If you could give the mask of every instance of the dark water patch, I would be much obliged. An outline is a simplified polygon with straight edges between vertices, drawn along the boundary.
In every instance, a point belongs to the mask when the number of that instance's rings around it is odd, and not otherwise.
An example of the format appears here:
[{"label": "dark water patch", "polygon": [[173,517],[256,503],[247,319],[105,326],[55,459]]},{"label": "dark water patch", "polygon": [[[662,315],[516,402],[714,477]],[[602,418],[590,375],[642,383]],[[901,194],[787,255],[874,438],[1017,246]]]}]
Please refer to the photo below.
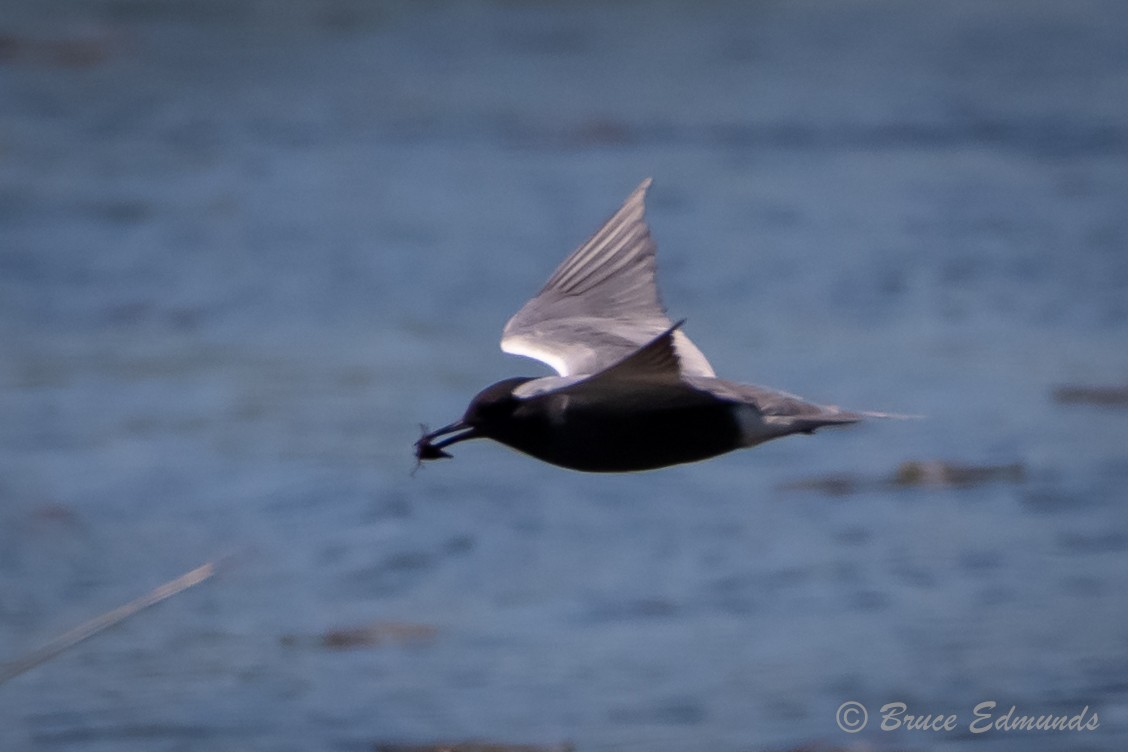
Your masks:
[{"label": "dark water patch", "polygon": [[707,721],[708,714],[704,707],[692,697],[672,697],[651,704],[633,705],[625,705],[611,708],[608,712],[608,718],[615,723],[630,725],[656,725],[697,726]]},{"label": "dark water patch", "polygon": [[[504,122],[481,122],[478,127],[483,138],[497,139],[523,149],[574,150],[599,145],[618,145],[633,148],[687,146],[714,147],[736,152],[754,154],[766,151],[787,151],[806,152],[816,150],[848,152],[865,151],[947,151],[975,148],[1018,152],[1048,159],[1090,158],[1121,153],[1128,145],[1128,129],[1112,124],[1079,125],[1072,121],[1017,124],[1005,121],[988,121],[952,124],[936,123],[905,123],[871,126],[842,122],[827,125],[798,122],[689,126],[678,124],[605,121],[609,127],[594,130],[594,135],[611,137],[591,138],[590,123],[567,123],[550,126],[537,122],[508,119]],[[443,140],[442,130],[433,126],[427,138]],[[422,133],[410,130],[410,140],[417,140]]]},{"label": "dark water patch", "polygon": [[103,33],[50,38],[11,34],[0,34],[0,64],[38,66],[50,68],[75,69],[87,69],[103,65],[122,52],[126,45],[124,37],[115,34]]},{"label": "dark water patch", "polygon": [[382,557],[377,563],[350,570],[339,575],[335,578],[345,592],[370,596],[387,596],[406,592],[423,579],[438,564],[435,555],[429,551],[417,550],[404,550]]},{"label": "dark water patch", "polygon": [[897,580],[913,587],[923,589],[935,588],[939,583],[937,575],[933,570],[910,561],[906,559],[899,560],[890,567],[891,574]]},{"label": "dark water patch", "polygon": [[1123,407],[1128,406],[1128,385],[1091,386],[1079,385],[1064,385],[1053,388],[1052,397],[1055,402],[1065,405],[1088,405],[1102,407]]},{"label": "dark water patch", "polygon": [[501,48],[524,54],[531,53],[562,56],[581,54],[593,43],[589,31],[578,24],[570,26],[559,24],[538,27],[523,24],[499,32],[497,36],[498,43]]},{"label": "dark water patch", "polygon": [[886,610],[890,604],[890,597],[881,591],[873,590],[859,590],[852,593],[847,599],[851,608],[864,612],[878,612]]},{"label": "dark water patch", "polygon": [[1042,474],[1036,482],[1022,489],[1018,497],[1023,508],[1037,514],[1082,515],[1090,514],[1098,508],[1115,508],[1123,497],[1123,470],[1118,462],[1107,462],[1071,472],[1053,470]]},{"label": "dark water patch", "polygon": [[585,609],[584,621],[590,623],[617,622],[633,622],[639,620],[671,619],[682,613],[682,606],[672,599],[657,596],[621,600],[609,597],[599,597]]},{"label": "dark water patch", "polygon": [[861,526],[851,526],[840,530],[834,534],[835,540],[844,545],[851,547],[860,547],[864,546],[872,540],[874,536],[873,531]]},{"label": "dark water patch", "polygon": [[702,588],[701,599],[707,605],[723,613],[736,614],[752,614],[760,606],[759,599],[762,595],[756,586],[757,579],[745,574],[735,574],[722,577],[708,583]]},{"label": "dark water patch", "polygon": [[1001,568],[1004,563],[1004,557],[1000,552],[992,550],[975,549],[962,552],[959,557],[959,565],[962,570],[970,574],[982,575]]},{"label": "dark water patch", "polygon": [[144,742],[149,744],[166,743],[204,743],[211,740],[239,738],[243,729],[232,728],[228,729],[217,728],[211,724],[144,723],[132,722],[118,725],[84,723],[81,728],[61,728],[54,730],[36,730],[31,737],[36,743],[59,746],[105,742],[128,744]]},{"label": "dark water patch", "polygon": [[373,746],[374,752],[574,752],[574,747],[569,743],[529,744],[481,741],[447,741],[435,743],[414,743],[378,742]]},{"label": "dark water patch", "polygon": [[973,600],[978,606],[985,607],[1000,607],[1015,601],[1015,595],[1009,586],[999,585],[976,588]]},{"label": "dark water patch", "polygon": [[439,634],[439,630],[435,625],[416,623],[379,621],[364,625],[329,629],[315,636],[306,636],[290,634],[281,637],[280,642],[286,646],[314,645],[337,650],[379,647],[394,645],[420,646],[432,643]]},{"label": "dark water patch", "polygon": [[1097,577],[1089,575],[1076,575],[1063,578],[1061,582],[1061,591],[1066,594],[1088,598],[1098,598],[1104,596],[1107,590],[1106,584]]},{"label": "dark water patch", "polygon": [[1063,550],[1070,553],[1097,554],[1123,551],[1128,550],[1128,533],[1121,531],[1106,531],[1102,532],[1063,532],[1058,534],[1057,539],[1059,547]]}]

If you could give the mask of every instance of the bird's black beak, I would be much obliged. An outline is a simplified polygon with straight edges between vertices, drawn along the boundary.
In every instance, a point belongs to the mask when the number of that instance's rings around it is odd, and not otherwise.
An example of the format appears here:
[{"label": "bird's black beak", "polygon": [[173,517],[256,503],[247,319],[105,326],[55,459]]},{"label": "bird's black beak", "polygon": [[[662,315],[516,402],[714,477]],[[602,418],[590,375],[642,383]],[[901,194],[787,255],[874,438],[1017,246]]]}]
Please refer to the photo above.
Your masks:
[{"label": "bird's black beak", "polygon": [[[476,438],[481,435],[477,429],[460,420],[435,431],[427,432],[424,426],[424,432],[420,439],[415,442],[415,456],[419,461],[432,460],[451,457],[451,455],[443,451],[444,447],[464,440]],[[455,434],[437,442],[433,442],[434,439],[447,434]]]}]

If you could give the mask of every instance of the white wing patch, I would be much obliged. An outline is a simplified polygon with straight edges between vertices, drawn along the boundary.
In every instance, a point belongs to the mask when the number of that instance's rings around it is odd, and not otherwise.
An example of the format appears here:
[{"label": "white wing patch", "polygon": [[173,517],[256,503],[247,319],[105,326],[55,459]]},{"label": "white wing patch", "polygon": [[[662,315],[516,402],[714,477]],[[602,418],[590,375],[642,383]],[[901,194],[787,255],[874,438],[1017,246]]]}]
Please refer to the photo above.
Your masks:
[{"label": "white wing patch", "polygon": [[556,376],[548,376],[529,381],[515,388],[512,392],[513,396],[519,399],[527,399],[552,392],[567,387],[585,380],[588,376],[570,376],[566,377]]},{"label": "white wing patch", "polygon": [[715,373],[711,365],[703,354],[682,331],[678,330],[673,334],[675,348],[680,360],[683,373],[699,376],[715,377]]},{"label": "white wing patch", "polygon": [[561,376],[567,376],[572,375],[567,362],[561,354],[550,347],[526,336],[517,335],[504,338],[501,342],[501,348],[505,353],[531,358],[543,362],[553,369]]}]

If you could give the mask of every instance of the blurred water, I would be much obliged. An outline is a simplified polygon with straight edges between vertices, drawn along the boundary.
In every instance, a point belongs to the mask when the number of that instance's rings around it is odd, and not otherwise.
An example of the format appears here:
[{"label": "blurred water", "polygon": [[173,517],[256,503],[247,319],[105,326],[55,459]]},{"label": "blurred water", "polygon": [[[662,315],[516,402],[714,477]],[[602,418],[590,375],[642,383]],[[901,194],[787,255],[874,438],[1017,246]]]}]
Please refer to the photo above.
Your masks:
[{"label": "blurred water", "polygon": [[[0,660],[14,659],[67,629],[215,556],[234,556],[222,574],[0,688],[0,749],[366,749],[376,742],[474,738],[577,745],[580,750],[782,749],[806,743],[891,749],[1121,749],[1128,726],[1128,411],[1053,403],[1050,389],[1060,383],[1122,384],[1128,376],[1128,55],[1126,6],[1116,2],[594,4],[166,3],[9,0],[0,26]],[[621,478],[567,473],[482,441],[409,478],[418,423],[454,420],[477,389],[503,376],[544,371],[496,350],[501,326],[564,257],[648,174],[665,301],[723,376],[785,388],[821,401],[930,416],[787,440],[701,464]],[[1029,713],[1099,711],[1093,733],[904,733],[839,731],[833,712],[845,700],[962,715],[985,699]],[[937,458],[966,463],[1024,463],[1026,480],[964,489],[865,489],[848,497],[781,491],[781,484],[834,472],[882,478],[904,460]],[[317,634],[375,622],[433,625],[435,637],[340,651],[319,646]]]}]

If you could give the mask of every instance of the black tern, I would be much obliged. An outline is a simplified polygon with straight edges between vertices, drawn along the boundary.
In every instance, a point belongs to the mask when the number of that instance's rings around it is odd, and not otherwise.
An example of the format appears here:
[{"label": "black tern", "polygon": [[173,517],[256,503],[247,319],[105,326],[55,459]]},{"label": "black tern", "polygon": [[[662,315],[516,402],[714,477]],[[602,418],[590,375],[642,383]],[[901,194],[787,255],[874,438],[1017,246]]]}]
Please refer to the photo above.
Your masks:
[{"label": "black tern", "polygon": [[444,448],[467,439],[489,438],[548,463],[575,470],[593,472],[641,471],[701,460],[792,434],[809,434],[822,427],[856,423],[866,417],[901,417],[884,413],[853,411],[817,404],[785,392],[718,379],[706,358],[664,311],[656,284],[655,245],[645,221],[645,197],[652,180],[644,180],[606,224],[562,262],[541,290],[506,323],[500,344],[503,351],[540,360],[556,370],[558,376],[509,378],[493,384],[476,395],[460,420],[423,435],[414,445],[418,462],[450,457]]}]

